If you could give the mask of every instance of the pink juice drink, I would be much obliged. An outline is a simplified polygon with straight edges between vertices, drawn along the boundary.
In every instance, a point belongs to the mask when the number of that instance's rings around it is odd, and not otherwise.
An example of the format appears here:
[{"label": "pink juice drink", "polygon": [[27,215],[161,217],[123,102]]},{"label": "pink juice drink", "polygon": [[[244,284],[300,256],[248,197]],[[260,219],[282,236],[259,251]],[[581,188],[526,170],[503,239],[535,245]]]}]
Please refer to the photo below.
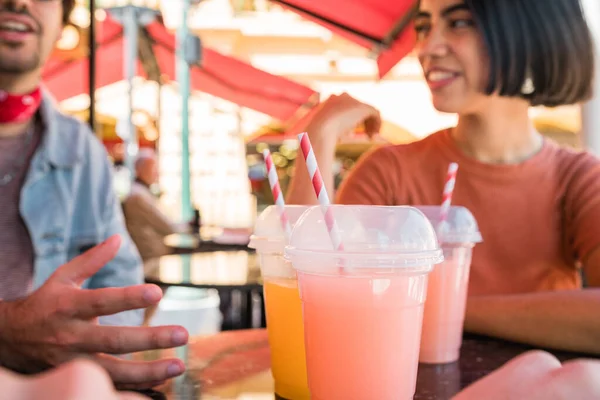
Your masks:
[{"label": "pink juice drink", "polygon": [[419,361],[423,363],[431,363],[436,364],[453,362],[459,359],[460,348],[462,343],[463,327],[472,249],[467,247],[458,247],[452,248],[444,247],[444,263],[435,266],[429,276],[429,280],[424,314],[420,356]]},{"label": "pink juice drink", "polygon": [[427,283],[427,274],[400,274],[388,277],[375,279],[371,276],[336,277],[299,273],[299,283],[303,305],[309,386],[313,400],[340,399],[412,399],[415,391],[422,317]]},{"label": "pink juice drink", "polygon": [[297,272],[303,315],[308,381],[312,400],[405,400],[412,399],[415,391],[423,312],[427,286],[427,277],[433,265],[441,260],[441,253],[431,224],[417,209],[405,207],[332,206],[344,250],[334,252],[320,208],[310,209],[296,224],[286,254]]},{"label": "pink juice drink", "polygon": [[[473,247],[481,238],[474,217],[467,209],[460,207],[451,207],[446,226],[438,232],[438,239],[442,246],[444,254],[444,261],[440,264],[436,265],[430,274],[424,312],[420,354],[419,361],[423,363],[436,364],[452,363],[459,359],[462,340],[469,276]],[[430,219],[434,225],[439,224],[438,218],[440,207],[419,207]]]}]

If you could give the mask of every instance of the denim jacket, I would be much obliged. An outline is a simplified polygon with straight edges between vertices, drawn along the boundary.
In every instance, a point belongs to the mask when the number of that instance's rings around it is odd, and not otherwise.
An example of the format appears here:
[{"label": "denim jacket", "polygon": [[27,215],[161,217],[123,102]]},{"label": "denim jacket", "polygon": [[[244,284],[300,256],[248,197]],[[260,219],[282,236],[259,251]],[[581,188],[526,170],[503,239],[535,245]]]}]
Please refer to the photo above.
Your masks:
[{"label": "denim jacket", "polygon": [[[20,211],[29,232],[33,244],[34,260],[33,290],[39,288],[58,267],[114,234],[121,234],[122,245],[116,257],[91,278],[84,283],[84,288],[90,289],[112,287],[121,287],[140,284],[144,282],[142,262],[137,250],[126,230],[120,204],[113,189],[112,170],[105,148],[86,125],[59,112],[50,96],[46,92],[40,109],[44,131],[41,142],[33,157],[21,192]],[[142,321],[142,310],[136,310],[100,318],[100,323],[115,325],[139,325]]]}]

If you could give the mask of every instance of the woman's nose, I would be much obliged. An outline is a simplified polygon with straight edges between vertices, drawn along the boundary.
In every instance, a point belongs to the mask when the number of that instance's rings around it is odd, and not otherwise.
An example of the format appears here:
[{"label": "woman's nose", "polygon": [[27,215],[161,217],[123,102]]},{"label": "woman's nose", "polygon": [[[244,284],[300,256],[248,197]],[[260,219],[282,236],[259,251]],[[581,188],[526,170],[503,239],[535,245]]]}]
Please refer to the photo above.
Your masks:
[{"label": "woman's nose", "polygon": [[427,36],[421,39],[418,45],[418,52],[419,58],[432,57],[442,57],[448,54],[448,45],[447,40],[445,36],[441,30],[437,29],[431,29]]}]

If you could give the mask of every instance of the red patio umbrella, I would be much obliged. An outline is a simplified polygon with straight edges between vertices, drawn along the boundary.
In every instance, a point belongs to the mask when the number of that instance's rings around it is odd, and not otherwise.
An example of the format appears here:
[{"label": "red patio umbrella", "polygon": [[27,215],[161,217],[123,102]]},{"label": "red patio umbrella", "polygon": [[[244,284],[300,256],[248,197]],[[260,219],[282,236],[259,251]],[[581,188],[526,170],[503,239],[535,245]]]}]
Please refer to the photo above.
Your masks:
[{"label": "red patio umbrella", "polygon": [[[203,48],[201,65],[194,65],[191,70],[191,88],[219,97],[266,114],[281,120],[287,120],[302,108],[310,108],[318,103],[318,94],[310,88],[285,78],[268,73],[232,57],[226,56],[210,49]],[[98,65],[96,79],[97,87],[101,87],[123,80],[123,49],[124,41],[122,27],[110,17],[97,26],[98,34],[97,57]],[[54,58],[48,62],[43,73],[43,79],[46,86],[59,101],[86,92],[88,88],[88,71],[89,63],[87,58],[65,61]],[[176,41],[174,35],[167,31],[161,22],[154,22],[144,28],[153,44],[153,50],[162,74],[172,80],[175,79],[175,51]],[[139,75],[146,76],[139,60],[138,71]]]},{"label": "red patio umbrella", "polygon": [[[318,94],[311,89],[281,76],[277,76],[255,68],[240,60],[222,54],[210,49],[204,48],[202,52],[202,58],[201,65],[194,66],[190,71],[191,87],[231,101],[237,104],[260,111],[284,121],[296,114],[300,107],[305,107],[309,109],[318,104]],[[145,28],[154,42],[154,50],[161,72],[171,79],[175,79],[175,61],[176,41],[174,36],[168,32],[162,24],[156,22],[149,25]]]},{"label": "red patio umbrella", "polygon": [[338,0],[270,0],[273,2],[327,28],[333,32],[354,42],[370,50],[377,59],[380,78],[386,74],[405,56],[411,51],[415,40],[415,34],[411,26],[412,17],[417,9],[418,0],[346,0],[342,2]]},{"label": "red patio umbrella", "polygon": [[[45,85],[58,101],[61,101],[88,92],[89,86],[89,77],[88,73],[89,65],[89,61],[88,57],[71,60],[64,60],[54,54],[46,64],[42,75],[42,79]],[[97,50],[99,68],[96,69],[96,88],[103,87],[117,82],[123,79],[124,75],[122,66],[123,64],[123,40],[121,35],[102,42],[102,47]],[[137,70],[142,70],[139,66]]]}]

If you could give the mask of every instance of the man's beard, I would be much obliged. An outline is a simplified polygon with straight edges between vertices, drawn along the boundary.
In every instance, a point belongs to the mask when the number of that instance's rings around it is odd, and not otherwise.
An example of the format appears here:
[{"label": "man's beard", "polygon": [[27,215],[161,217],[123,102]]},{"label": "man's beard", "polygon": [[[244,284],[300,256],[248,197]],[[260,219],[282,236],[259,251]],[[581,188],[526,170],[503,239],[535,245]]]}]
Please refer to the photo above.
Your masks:
[{"label": "man's beard", "polygon": [[0,74],[21,74],[30,72],[36,70],[40,64],[40,54],[39,50],[32,52],[25,57],[13,56],[2,56],[2,47],[9,48],[8,53],[12,50],[18,52],[22,44],[12,44],[4,43],[0,45]]},{"label": "man's beard", "polygon": [[[28,9],[21,7],[17,7],[15,0],[9,1],[7,5],[4,0],[0,0],[3,3],[0,12],[4,13],[21,15],[29,18],[33,20],[36,26],[37,42],[33,51],[28,52],[27,45],[21,43],[9,42],[0,42],[0,74],[22,74],[27,73],[39,68],[41,60],[41,55],[43,32],[42,27],[38,20],[32,16]],[[24,56],[20,56],[19,53],[29,53]],[[11,56],[11,52],[17,53]],[[7,55],[2,53],[7,51]]]}]

